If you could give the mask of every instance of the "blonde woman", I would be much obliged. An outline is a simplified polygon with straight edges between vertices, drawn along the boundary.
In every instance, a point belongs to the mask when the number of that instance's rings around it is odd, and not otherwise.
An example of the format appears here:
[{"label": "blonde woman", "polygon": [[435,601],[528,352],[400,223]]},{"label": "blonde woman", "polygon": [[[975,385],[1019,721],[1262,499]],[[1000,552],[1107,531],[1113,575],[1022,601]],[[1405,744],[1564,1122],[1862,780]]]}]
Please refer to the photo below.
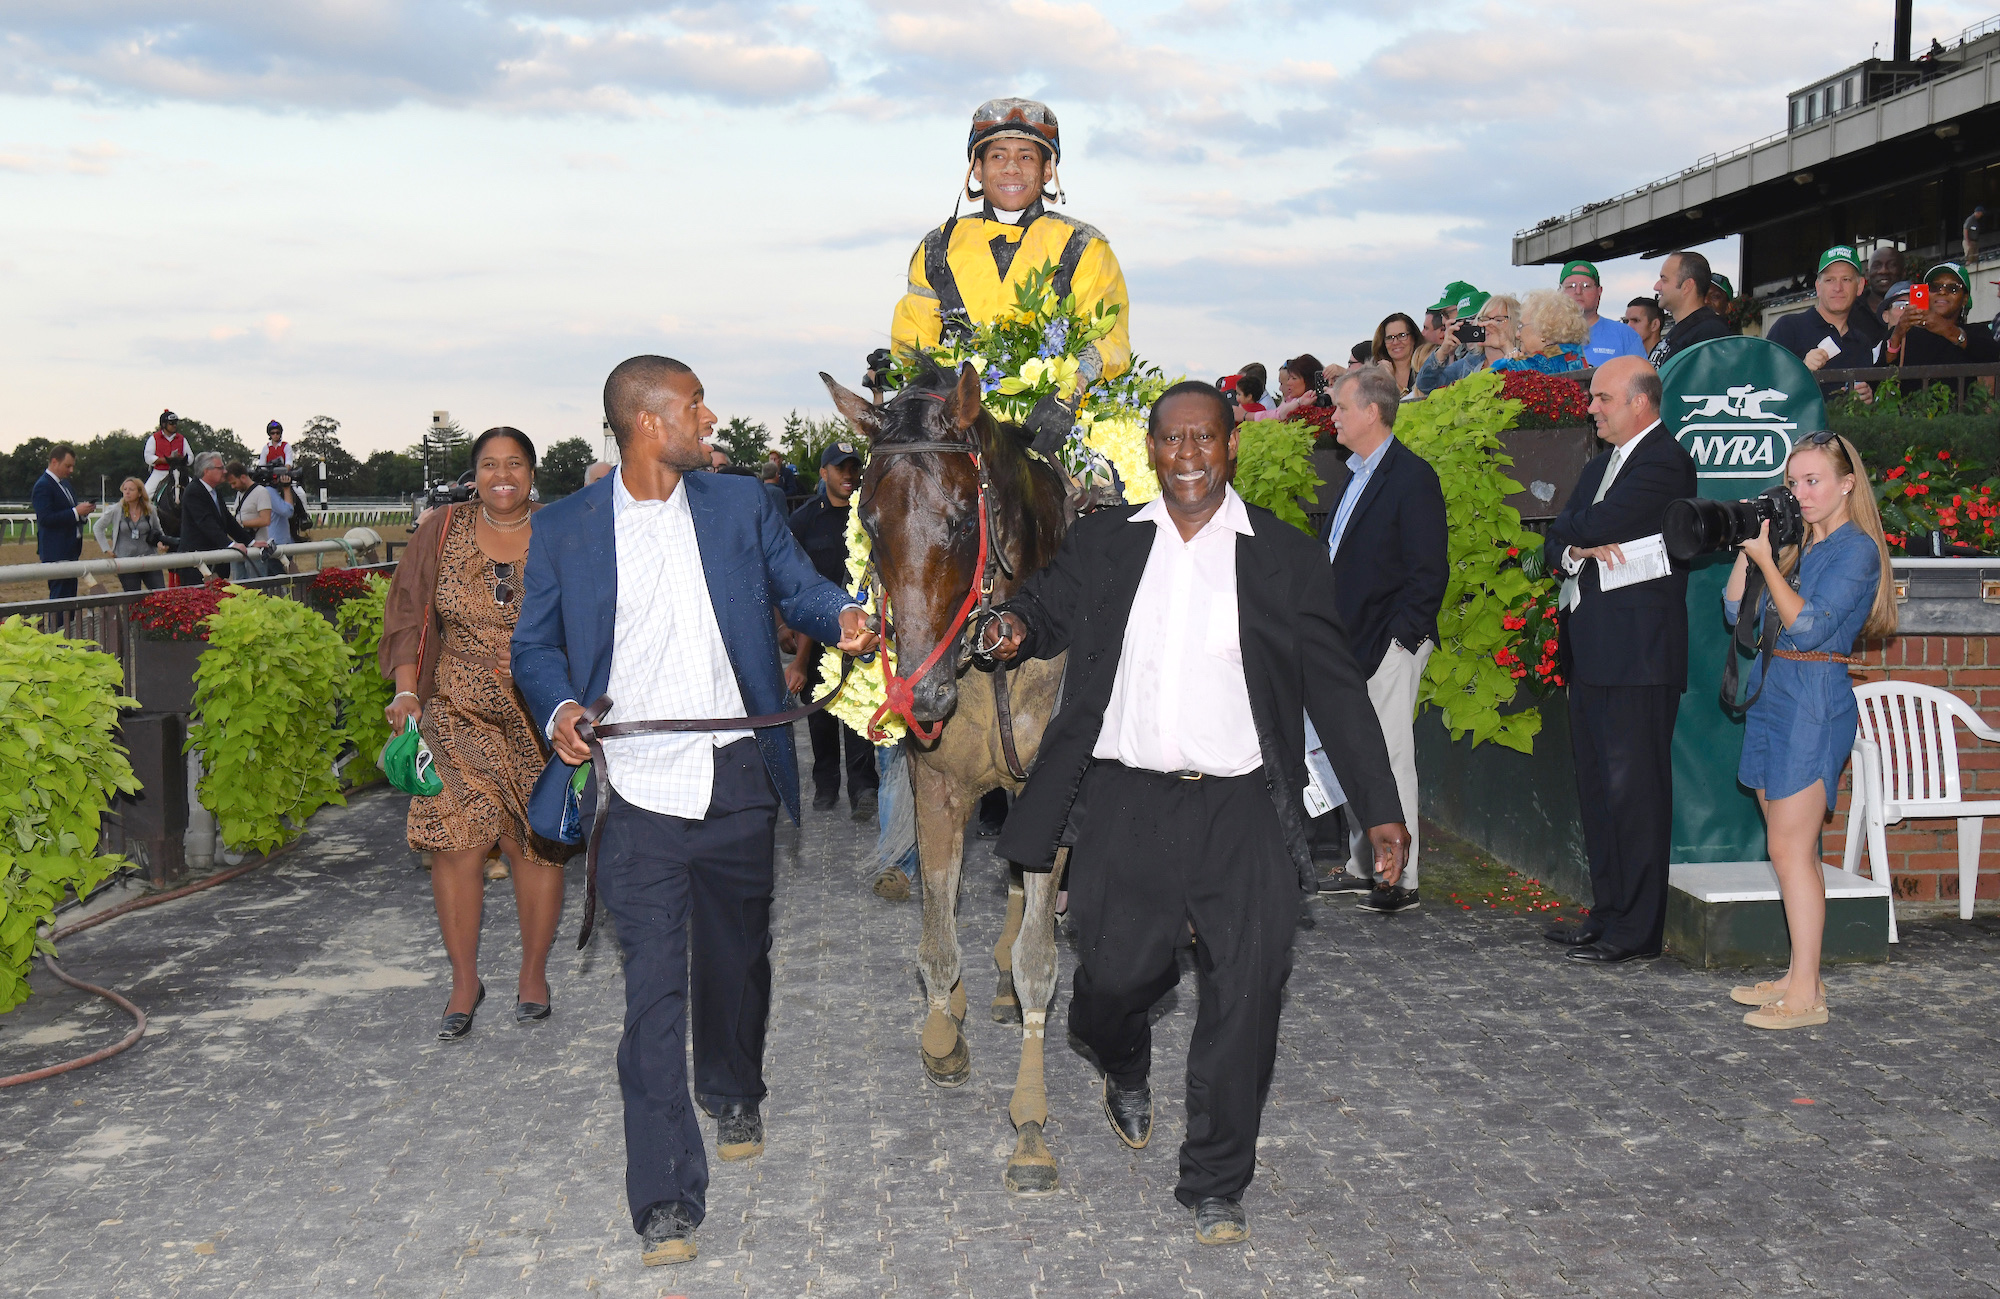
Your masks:
[{"label": "blonde woman", "polygon": [[1555,374],[1588,368],[1583,348],[1589,337],[1589,323],[1576,303],[1559,290],[1537,290],[1527,295],[1520,306],[1516,356],[1497,361],[1491,366],[1495,371],[1524,370]]},{"label": "blonde woman", "polygon": [[[1738,782],[1755,791],[1767,825],[1768,853],[1777,873],[1791,940],[1791,966],[1783,979],[1734,988],[1732,999],[1755,1008],[1743,1018],[1752,1028],[1785,1029],[1825,1024],[1829,1015],[1819,969],[1826,908],[1818,838],[1856,734],[1858,711],[1845,666],[1858,639],[1891,636],[1898,625],[1890,560],[1874,498],[1858,453],[1848,440],[1824,431],[1807,434],[1795,447],[1785,467],[1785,483],[1797,498],[1808,531],[1804,545],[1773,554],[1767,521],[1757,536],[1743,543],[1724,593],[1725,618],[1733,625],[1739,616],[1761,619],[1773,607],[1782,628],[1767,677],[1754,665]],[[1764,578],[1765,591],[1753,609],[1741,610],[1749,566],[1754,563]]]},{"label": "blonde woman", "polygon": [[[159,547],[168,542],[143,482],[135,477],[128,477],[121,483],[120,500],[116,509],[99,512],[91,527],[102,551],[116,559],[160,554]],[[128,592],[164,588],[164,572],[156,571],[118,574],[122,589]]]}]

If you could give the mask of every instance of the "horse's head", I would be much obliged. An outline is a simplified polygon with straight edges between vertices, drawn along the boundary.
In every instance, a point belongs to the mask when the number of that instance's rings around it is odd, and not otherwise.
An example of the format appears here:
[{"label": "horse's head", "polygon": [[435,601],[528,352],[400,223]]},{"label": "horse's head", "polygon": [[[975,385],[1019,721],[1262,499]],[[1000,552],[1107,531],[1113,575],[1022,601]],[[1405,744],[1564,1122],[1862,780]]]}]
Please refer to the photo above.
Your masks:
[{"label": "horse's head", "polygon": [[[955,375],[935,367],[879,408],[821,374],[840,412],[873,449],[855,501],[861,523],[871,539],[875,564],[889,609],[895,659],[900,671],[914,671],[946,635],[981,576],[978,565],[980,472],[974,456],[940,449],[897,453],[896,447],[924,443],[960,446],[975,454],[994,443],[997,426],[983,408],[978,373],[967,363]],[[912,718],[927,724],[944,720],[957,705],[959,653],[948,648],[919,680],[912,681]]]}]

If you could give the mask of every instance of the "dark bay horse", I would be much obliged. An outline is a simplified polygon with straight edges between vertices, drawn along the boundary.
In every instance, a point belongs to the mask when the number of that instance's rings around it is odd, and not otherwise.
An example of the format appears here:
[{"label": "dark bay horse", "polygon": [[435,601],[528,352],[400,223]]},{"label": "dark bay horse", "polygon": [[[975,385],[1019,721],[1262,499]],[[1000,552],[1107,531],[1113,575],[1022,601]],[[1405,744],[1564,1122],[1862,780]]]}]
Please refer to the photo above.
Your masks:
[{"label": "dark bay horse", "polygon": [[[872,449],[855,501],[872,550],[896,666],[917,675],[899,703],[914,726],[907,740],[922,876],[922,935],[917,953],[930,1005],[919,1047],[926,1074],[940,1086],[958,1087],[970,1077],[957,915],[965,824],[983,794],[998,787],[1017,792],[1034,757],[1057,700],[1063,660],[1021,663],[1006,675],[1015,763],[1010,763],[992,679],[970,665],[968,606],[1006,600],[1030,574],[1052,561],[1069,524],[1066,481],[1058,469],[1027,454],[1020,431],[998,423],[982,406],[978,374],[967,364],[954,375],[941,369],[925,375],[879,409],[821,374],[841,413]],[[1023,1023],[1022,1051],[1009,1110],[1018,1138],[1003,1181],[1012,1192],[1035,1193],[1057,1189],[1057,1163],[1042,1134],[1048,1117],[1043,1056],[1045,1022],[1057,978],[1054,932],[1055,874],[1013,872],[1006,923],[993,954],[1001,975],[992,1010],[995,1021]]]}]

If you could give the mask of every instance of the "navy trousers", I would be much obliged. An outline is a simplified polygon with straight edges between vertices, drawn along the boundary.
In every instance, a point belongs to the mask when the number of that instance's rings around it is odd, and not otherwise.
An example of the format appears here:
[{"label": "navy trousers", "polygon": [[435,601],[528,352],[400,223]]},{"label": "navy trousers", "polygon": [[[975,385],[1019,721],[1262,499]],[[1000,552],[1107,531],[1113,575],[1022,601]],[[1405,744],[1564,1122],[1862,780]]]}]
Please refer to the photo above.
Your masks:
[{"label": "navy trousers", "polygon": [[687,1028],[692,1017],[695,1088],[705,1099],[761,1101],[766,1093],[761,1070],[771,983],[769,924],[774,882],[773,847],[778,800],[753,739],[744,739],[716,751],[713,793],[707,817],[690,819],[654,813],[631,805],[612,792],[599,853],[599,888],[624,954],[627,1010],[617,1061],[624,1106],[628,1202],[635,1230],[642,1230],[653,1206],[673,1201],[686,1206],[698,1224],[704,1215],[708,1172],[700,1125],[689,1094]]},{"label": "navy trousers", "polygon": [[1671,685],[1606,687],[1572,683],[1569,687],[1571,737],[1584,835],[1593,891],[1591,922],[1604,930],[1600,942],[1625,949],[1654,953],[1662,947],[1666,912],[1673,813],[1672,742],[1681,690]]}]

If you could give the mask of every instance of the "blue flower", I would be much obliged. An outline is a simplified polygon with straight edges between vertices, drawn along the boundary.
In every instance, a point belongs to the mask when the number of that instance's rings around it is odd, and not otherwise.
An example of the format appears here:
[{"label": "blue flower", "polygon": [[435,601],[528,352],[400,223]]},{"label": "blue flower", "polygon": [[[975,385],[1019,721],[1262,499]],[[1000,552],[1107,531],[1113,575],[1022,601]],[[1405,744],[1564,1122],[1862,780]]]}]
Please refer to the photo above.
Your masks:
[{"label": "blue flower", "polygon": [[996,366],[990,366],[983,377],[982,386],[982,394],[989,394],[996,391],[1003,377],[1000,369]]},{"label": "blue flower", "polygon": [[1043,345],[1037,354],[1045,359],[1062,353],[1066,345],[1070,322],[1065,318],[1059,318],[1049,322],[1043,333]]}]

